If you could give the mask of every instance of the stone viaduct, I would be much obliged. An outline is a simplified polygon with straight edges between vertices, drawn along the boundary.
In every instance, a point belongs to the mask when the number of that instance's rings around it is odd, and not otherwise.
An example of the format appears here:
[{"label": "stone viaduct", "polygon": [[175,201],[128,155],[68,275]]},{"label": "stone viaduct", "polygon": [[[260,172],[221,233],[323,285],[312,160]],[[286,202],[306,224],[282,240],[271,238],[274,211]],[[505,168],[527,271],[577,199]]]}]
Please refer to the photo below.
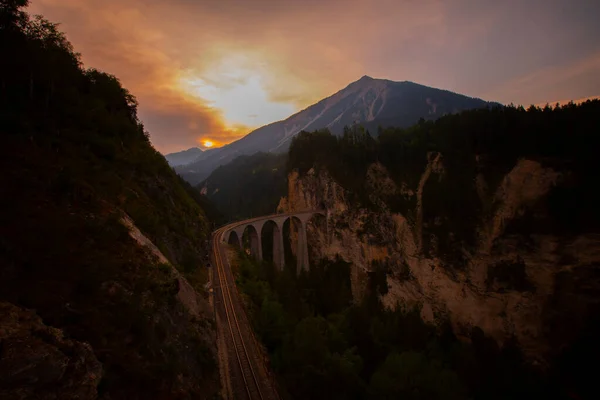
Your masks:
[{"label": "stone viaduct", "polygon": [[244,233],[247,232],[250,246],[250,254],[259,260],[263,260],[262,235],[263,229],[267,223],[273,223],[273,261],[278,268],[283,269],[285,262],[283,229],[284,225],[287,220],[294,221],[297,228],[298,237],[296,254],[297,258],[297,271],[309,268],[309,263],[306,230],[307,224],[315,215],[320,215],[326,217],[326,212],[317,210],[309,210],[283,214],[279,214],[255,218],[231,224],[225,231],[222,237],[225,242],[241,247]]}]

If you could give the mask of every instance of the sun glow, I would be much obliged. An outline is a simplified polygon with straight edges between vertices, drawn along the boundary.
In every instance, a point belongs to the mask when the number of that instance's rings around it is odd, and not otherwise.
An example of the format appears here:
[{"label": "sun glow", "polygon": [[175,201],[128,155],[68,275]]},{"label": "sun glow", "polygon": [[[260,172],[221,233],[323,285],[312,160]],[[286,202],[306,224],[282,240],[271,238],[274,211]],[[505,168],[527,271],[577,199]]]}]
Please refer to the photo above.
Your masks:
[{"label": "sun glow", "polygon": [[213,142],[209,140],[204,140],[206,141],[202,141],[204,142],[202,143],[204,147],[209,148],[213,147],[214,145],[214,143]]},{"label": "sun glow", "polygon": [[187,94],[200,99],[207,105],[220,111],[227,125],[243,125],[247,127],[256,127],[288,117],[296,110],[294,105],[272,101],[265,87],[265,81],[269,75],[269,71],[255,65],[249,57],[239,55],[235,56],[229,55],[216,60],[211,65],[200,70],[189,70],[180,77],[178,82],[180,90]]}]

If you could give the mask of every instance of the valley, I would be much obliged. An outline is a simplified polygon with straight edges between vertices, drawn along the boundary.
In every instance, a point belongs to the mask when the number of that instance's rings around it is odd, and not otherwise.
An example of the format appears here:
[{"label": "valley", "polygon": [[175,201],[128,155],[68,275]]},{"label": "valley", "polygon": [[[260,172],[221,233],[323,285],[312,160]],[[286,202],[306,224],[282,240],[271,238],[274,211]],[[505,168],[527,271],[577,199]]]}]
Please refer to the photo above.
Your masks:
[{"label": "valley", "polygon": [[[415,37],[385,31],[395,44],[379,50],[371,39],[358,58],[359,39],[344,49],[341,42],[358,32],[366,37],[381,28],[366,9],[357,8],[362,24],[367,17],[372,26],[362,31],[336,16],[357,5],[340,7],[322,24],[312,25],[328,2],[310,7],[310,18],[295,8],[290,30],[304,39],[292,45],[278,26],[286,11],[278,6],[196,2],[105,4],[1,0],[0,5],[0,133],[0,183],[3,205],[0,215],[0,398],[12,400],[263,399],[412,399],[417,400],[596,399],[595,364],[600,355],[600,193],[595,186],[600,172],[600,98],[542,106],[506,105],[429,86],[431,82],[475,93],[533,93],[532,82],[562,71],[571,80],[590,72],[596,61],[578,64],[574,71],[556,67],[509,79],[510,67],[474,59],[502,52],[503,46],[485,46],[477,52],[449,21],[465,24],[446,10],[424,12],[439,26],[435,40],[420,40],[433,28],[406,27]],[[228,8],[228,14],[208,36],[186,37],[186,31],[209,26],[212,15]],[[424,78],[423,83],[369,77],[366,65],[383,61],[390,68],[369,68],[385,77]],[[71,43],[58,24],[33,13],[37,9],[50,10],[66,20]],[[308,66],[303,42],[323,45],[326,52]],[[592,94],[594,79],[572,86],[577,99]],[[569,86],[553,77],[536,96]],[[261,28],[257,36],[237,25],[248,19]],[[512,50],[534,39],[522,34],[519,42],[500,41]],[[342,22],[345,35],[320,33]],[[437,61],[413,70],[412,63],[435,56]],[[395,47],[418,43],[418,51],[400,53]],[[393,26],[408,22],[403,11],[393,15]],[[120,78],[90,65],[119,69]],[[227,42],[233,32],[244,31],[243,40]],[[543,53],[545,46],[529,46],[526,53]],[[257,11],[277,16],[261,23]],[[525,57],[514,57],[520,69],[529,64]],[[502,39],[512,31],[502,24]],[[552,21],[572,11],[564,9]]]}]

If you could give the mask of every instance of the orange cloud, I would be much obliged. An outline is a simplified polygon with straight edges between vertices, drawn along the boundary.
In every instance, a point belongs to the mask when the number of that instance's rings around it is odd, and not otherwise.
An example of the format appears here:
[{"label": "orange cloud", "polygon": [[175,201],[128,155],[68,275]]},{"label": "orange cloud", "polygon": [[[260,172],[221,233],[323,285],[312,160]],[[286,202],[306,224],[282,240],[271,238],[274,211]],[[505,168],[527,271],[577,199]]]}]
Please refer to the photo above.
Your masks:
[{"label": "orange cloud", "polygon": [[[544,99],[592,96],[600,91],[600,67],[593,57],[597,48],[594,38],[600,34],[594,19],[574,25],[572,15],[579,9],[510,2],[455,0],[303,0],[169,0],[32,0],[31,10],[59,23],[86,64],[116,75],[140,102],[140,115],[156,147],[163,153],[185,149],[209,139],[217,145],[226,144],[248,133],[252,128],[283,118],[333,93],[363,75],[399,80],[410,80],[475,96],[508,103],[541,103]],[[550,68],[546,65],[567,65]],[[595,15],[592,9],[586,15]]]},{"label": "orange cloud", "polygon": [[[175,151],[202,141],[209,137],[217,144],[225,144],[242,136],[258,125],[284,118],[339,89],[364,74],[359,43],[375,40],[377,33],[369,29],[355,29],[374,13],[371,7],[358,0],[319,2],[311,0],[305,3],[261,0],[252,3],[223,0],[195,2],[176,0],[172,2],[132,0],[127,1],[111,0],[100,2],[89,0],[34,0],[30,10],[60,22],[76,49],[82,53],[84,63],[116,75],[139,99],[141,116],[156,147],[163,152]],[[422,26],[434,27],[439,20],[439,13],[434,11],[438,1],[426,1],[418,6],[408,3],[400,7],[387,0],[381,4],[387,11],[403,12],[405,20],[395,32],[397,39],[416,35],[416,30]],[[201,92],[195,94],[181,85],[182,76],[193,77],[207,88],[220,93],[237,88],[258,76],[260,89],[232,98],[215,99]],[[394,26],[394,17],[388,13],[386,27]],[[232,67],[232,73],[223,74],[224,66]],[[339,32],[344,32],[344,40],[340,40]],[[242,109],[254,105],[254,109]]]},{"label": "orange cloud", "polygon": [[116,1],[99,4],[95,2],[41,0],[31,6],[32,13],[40,13],[53,20],[65,21],[61,26],[82,56],[85,66],[92,66],[116,75],[128,89],[134,93],[140,102],[140,116],[151,135],[152,142],[160,151],[167,152],[175,151],[192,146],[210,136],[215,144],[225,144],[242,136],[250,131],[252,127],[229,123],[223,117],[223,111],[212,107],[204,100],[182,92],[177,83],[186,61],[173,57],[173,38],[168,37],[159,25],[153,25],[153,20],[141,12],[141,3],[131,2],[124,6]]}]

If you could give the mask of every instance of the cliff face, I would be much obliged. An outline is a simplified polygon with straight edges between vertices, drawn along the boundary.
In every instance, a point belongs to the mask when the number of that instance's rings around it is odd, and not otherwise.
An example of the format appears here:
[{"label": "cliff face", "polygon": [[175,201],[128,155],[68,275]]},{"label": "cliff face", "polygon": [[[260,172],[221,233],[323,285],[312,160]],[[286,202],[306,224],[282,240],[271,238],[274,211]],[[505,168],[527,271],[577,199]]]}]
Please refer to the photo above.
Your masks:
[{"label": "cliff face", "polygon": [[[593,294],[599,289],[600,235],[592,232],[563,234],[551,227],[555,217],[548,204],[555,191],[568,183],[572,173],[566,169],[556,170],[529,159],[521,159],[507,172],[492,180],[477,172],[473,177],[476,189],[474,203],[465,202],[464,207],[477,206],[476,218],[456,222],[452,206],[443,202],[445,214],[436,203],[444,193],[434,189],[442,186],[447,178],[443,155],[430,152],[427,165],[420,177],[415,191],[395,183],[382,165],[375,163],[369,167],[365,186],[371,205],[367,207],[357,205],[354,195],[337,184],[325,170],[311,170],[302,178],[294,171],[288,176],[289,195],[280,202],[279,211],[326,208],[328,212],[326,229],[309,225],[310,260],[339,256],[352,263],[352,280],[354,296],[358,298],[365,292],[368,272],[383,271],[387,278],[387,291],[381,299],[388,308],[400,304],[422,304],[422,318],[432,322],[448,317],[457,334],[466,336],[475,325],[500,343],[512,337],[516,337],[526,357],[542,364],[562,350],[558,347],[576,339],[595,301]],[[402,198],[404,210],[399,213],[390,211],[391,198]]]}]

